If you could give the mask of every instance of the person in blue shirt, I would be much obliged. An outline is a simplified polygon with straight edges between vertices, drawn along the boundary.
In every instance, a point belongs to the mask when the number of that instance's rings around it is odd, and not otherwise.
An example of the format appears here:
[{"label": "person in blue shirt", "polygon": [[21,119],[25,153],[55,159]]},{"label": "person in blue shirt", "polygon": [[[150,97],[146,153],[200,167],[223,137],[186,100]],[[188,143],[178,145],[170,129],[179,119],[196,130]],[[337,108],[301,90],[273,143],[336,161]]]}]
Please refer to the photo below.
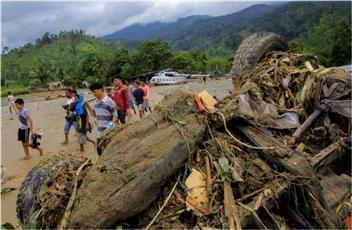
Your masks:
[{"label": "person in blue shirt", "polygon": [[76,90],[72,90],[76,99],[72,104],[71,109],[70,109],[72,112],[72,116],[76,117],[77,122],[78,140],[78,141],[80,145],[80,153],[83,154],[85,153],[84,146],[84,145],[87,141],[92,143],[95,147],[97,143],[93,140],[89,138],[87,133],[92,131],[92,128],[89,121],[89,118],[87,110],[85,107],[84,102],[84,98],[83,94],[79,94]]}]

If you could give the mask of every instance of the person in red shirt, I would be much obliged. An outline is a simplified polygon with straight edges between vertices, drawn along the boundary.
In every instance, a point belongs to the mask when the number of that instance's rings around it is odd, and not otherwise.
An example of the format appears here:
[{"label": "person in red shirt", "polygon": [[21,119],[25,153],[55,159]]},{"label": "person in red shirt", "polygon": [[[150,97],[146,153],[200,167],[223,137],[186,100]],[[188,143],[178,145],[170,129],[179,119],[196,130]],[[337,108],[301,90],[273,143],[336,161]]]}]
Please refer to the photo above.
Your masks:
[{"label": "person in red shirt", "polygon": [[112,98],[116,104],[117,108],[118,116],[119,121],[124,124],[125,122],[126,114],[129,113],[129,101],[128,88],[126,85],[122,84],[122,82],[120,78],[116,78],[114,81],[114,87],[112,91]]},{"label": "person in red shirt", "polygon": [[143,80],[142,82],[142,88],[144,92],[144,95],[143,100],[144,98],[144,104],[143,104],[145,111],[149,110],[151,114],[152,111],[149,103],[150,99],[150,88]]}]

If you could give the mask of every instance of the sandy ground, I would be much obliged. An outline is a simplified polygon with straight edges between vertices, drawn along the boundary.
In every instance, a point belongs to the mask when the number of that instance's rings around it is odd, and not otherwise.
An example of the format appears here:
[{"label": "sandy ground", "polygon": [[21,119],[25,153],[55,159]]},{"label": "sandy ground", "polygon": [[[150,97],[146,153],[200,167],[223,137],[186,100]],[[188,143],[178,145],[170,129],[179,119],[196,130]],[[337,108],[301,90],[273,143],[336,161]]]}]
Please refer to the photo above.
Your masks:
[{"label": "sandy ground", "polygon": [[[3,98],[1,106],[1,165],[6,168],[5,180],[1,188],[10,187],[16,188],[15,190],[1,195],[1,224],[8,222],[18,226],[16,215],[16,202],[17,194],[22,182],[29,171],[42,159],[37,151],[32,149],[30,151],[32,159],[26,161],[20,159],[25,156],[21,145],[17,140],[17,135],[19,122],[16,115],[10,115],[7,105],[6,99]],[[39,93],[37,94],[26,95],[22,97],[25,101],[25,107],[29,110],[34,122],[34,128],[38,130],[40,128],[44,133],[43,139],[41,140],[42,146],[45,150],[45,157],[51,154],[57,153],[66,154],[68,153],[79,154],[79,146],[76,141],[76,137],[72,128],[69,138],[70,142],[67,146],[60,143],[64,140],[63,128],[65,111],[60,107],[65,103],[66,98],[59,98],[54,100],[46,101],[45,98],[49,93]],[[152,106],[161,101],[164,96],[174,91],[179,90],[191,93],[194,92],[199,92],[204,89],[219,99],[227,95],[232,86],[231,80],[224,79],[208,81],[206,84],[197,82],[190,82],[186,84],[165,86],[153,86],[151,89],[151,102]],[[97,156],[92,144],[86,144],[86,154],[95,161]],[[93,96],[87,92],[86,98],[89,99]],[[94,138],[96,133],[92,132],[89,137]],[[130,122],[139,119],[136,115]]]}]

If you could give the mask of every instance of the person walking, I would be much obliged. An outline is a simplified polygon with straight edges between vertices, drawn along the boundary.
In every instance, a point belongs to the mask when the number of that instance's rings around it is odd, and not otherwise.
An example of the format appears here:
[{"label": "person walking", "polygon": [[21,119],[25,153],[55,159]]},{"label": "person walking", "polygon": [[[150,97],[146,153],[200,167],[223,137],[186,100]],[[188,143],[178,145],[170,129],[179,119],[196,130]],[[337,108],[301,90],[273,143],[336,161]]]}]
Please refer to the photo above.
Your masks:
[{"label": "person walking", "polygon": [[15,98],[9,90],[8,95],[8,104],[11,116],[13,114],[12,111],[13,109],[14,113],[16,113],[15,104]]},{"label": "person walking", "polygon": [[35,143],[35,145],[30,144],[29,141],[31,135],[33,137],[32,138],[37,136],[36,132],[35,131],[33,123],[34,123],[27,109],[24,108],[24,100],[20,98],[15,100],[15,106],[18,112],[17,111],[19,121],[18,140],[22,142],[22,146],[25,154],[25,160],[29,160],[31,157],[29,151],[29,147],[31,146],[39,151],[41,157],[45,154],[44,153],[42,146],[41,148],[38,143]]},{"label": "person walking", "polygon": [[144,82],[143,80],[141,85],[144,92],[143,103],[144,109],[147,113],[148,109],[151,114],[152,112],[152,110],[150,106],[150,89],[149,85],[147,85],[145,81]]},{"label": "person walking", "polygon": [[[126,85],[128,86],[128,90],[129,102],[130,110],[133,110],[134,112],[134,114],[136,114],[136,110],[134,106],[134,96],[133,94],[134,88],[133,84],[128,81],[126,81]],[[130,113],[131,115],[133,114],[131,113]]]},{"label": "person walking", "polygon": [[118,118],[120,122],[120,123],[125,124],[126,120],[125,122],[126,114],[128,114],[130,111],[130,105],[128,91],[128,87],[122,83],[121,79],[120,78],[116,78],[114,81],[113,95],[112,97],[117,107]]},{"label": "person walking", "polygon": [[141,120],[144,116],[144,101],[143,96],[144,98],[144,93],[143,89],[142,89],[139,81],[135,81],[134,84],[134,88],[135,88],[133,93],[135,100],[137,106],[139,111],[139,116]]},{"label": "person walking", "polygon": [[94,83],[89,87],[95,98],[96,98],[94,108],[91,107],[87,101],[83,103],[91,115],[97,119],[97,126],[96,135],[97,139],[96,142],[97,148],[97,152],[99,156],[101,155],[103,150],[99,146],[101,139],[101,135],[103,131],[107,129],[109,124],[117,122],[117,110],[115,102],[104,92],[103,85],[99,83]]},{"label": "person walking", "polygon": [[73,94],[76,99],[70,106],[70,110],[76,118],[77,126],[78,138],[78,142],[80,145],[80,152],[83,156],[84,152],[85,154],[84,145],[87,141],[92,143],[95,147],[96,146],[96,142],[88,137],[88,132],[91,132],[91,126],[89,122],[89,116],[87,110],[84,105],[84,97],[82,94],[78,94],[76,90],[72,90]]},{"label": "person walking", "polygon": [[75,90],[73,89],[66,89],[65,91],[67,99],[65,105],[64,103],[63,107],[66,111],[65,121],[64,130],[65,139],[64,142],[61,143],[64,144],[64,145],[69,143],[68,136],[69,138],[69,133],[72,126],[73,126],[77,134],[78,130],[78,126],[76,117],[73,115],[71,110],[70,107],[76,100],[75,94]]}]

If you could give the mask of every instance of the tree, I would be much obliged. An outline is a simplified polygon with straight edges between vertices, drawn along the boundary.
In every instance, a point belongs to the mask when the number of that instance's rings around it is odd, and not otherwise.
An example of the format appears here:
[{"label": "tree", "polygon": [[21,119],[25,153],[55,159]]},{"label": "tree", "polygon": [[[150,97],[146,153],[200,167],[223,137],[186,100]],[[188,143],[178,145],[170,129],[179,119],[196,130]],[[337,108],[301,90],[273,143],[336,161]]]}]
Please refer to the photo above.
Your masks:
[{"label": "tree", "polygon": [[5,46],[4,45],[2,52],[2,54],[6,54],[9,50],[9,47]]},{"label": "tree", "polygon": [[349,64],[351,64],[351,26],[346,19],[341,19],[338,23],[334,30],[334,36],[331,57],[331,64],[335,66],[339,66]]},{"label": "tree", "polygon": [[223,73],[225,73],[229,71],[231,67],[231,63],[230,62],[227,58],[223,57],[210,57],[207,63],[207,71],[213,71],[217,69]]},{"label": "tree", "polygon": [[41,83],[45,83],[49,81],[52,75],[51,70],[51,68],[49,64],[46,60],[38,60],[36,66],[32,72],[32,75],[29,76],[30,78],[35,79],[39,79]]},{"label": "tree", "polygon": [[168,42],[158,39],[156,40],[152,40],[141,43],[137,50],[138,52],[138,57],[136,60],[138,65],[142,67],[141,69],[145,70],[156,71],[162,69],[167,68],[167,65],[172,56],[172,51],[171,46]]},{"label": "tree", "polygon": [[77,76],[76,78],[76,82],[80,82],[87,78],[89,76],[95,76],[99,82],[110,82],[111,78],[109,75],[109,64],[108,60],[105,59],[104,56],[98,53],[90,53],[86,55],[81,63],[81,66],[82,76]]},{"label": "tree", "polygon": [[[123,66],[128,63],[130,63],[131,59],[128,50],[123,48],[124,49],[120,49],[114,54],[112,67],[111,68],[111,73],[109,73],[113,76],[120,75],[122,75],[123,70]],[[122,77],[124,77],[123,75]]]},{"label": "tree", "polygon": [[294,50],[300,52],[313,54],[317,56],[322,64],[326,66],[343,65],[351,63],[351,35],[350,26],[347,20],[343,18],[336,16],[329,15],[325,15],[320,19],[319,23],[306,33],[302,38],[298,39],[294,45]]},{"label": "tree", "polygon": [[194,71],[195,67],[195,63],[192,56],[189,52],[183,51],[181,51],[177,53],[170,59],[170,66],[172,69],[181,70],[179,71],[189,72]]}]

